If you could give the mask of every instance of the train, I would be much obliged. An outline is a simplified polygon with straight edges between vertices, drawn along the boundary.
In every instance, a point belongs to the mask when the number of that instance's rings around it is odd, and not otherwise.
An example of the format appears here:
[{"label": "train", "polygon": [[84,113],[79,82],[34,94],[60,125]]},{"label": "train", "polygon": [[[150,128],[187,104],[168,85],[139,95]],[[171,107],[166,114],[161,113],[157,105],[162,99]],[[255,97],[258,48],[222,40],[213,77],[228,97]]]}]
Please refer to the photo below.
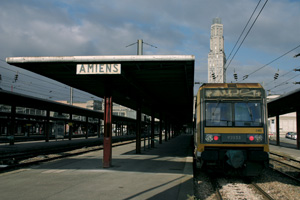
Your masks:
[{"label": "train", "polygon": [[236,174],[244,176],[258,176],[268,164],[269,160],[269,145],[267,123],[267,109],[266,94],[264,88],[258,83],[206,83],[201,85],[198,91],[195,104],[196,118],[196,130],[194,136],[194,156],[196,165],[198,169],[213,172],[219,172],[231,174]]}]

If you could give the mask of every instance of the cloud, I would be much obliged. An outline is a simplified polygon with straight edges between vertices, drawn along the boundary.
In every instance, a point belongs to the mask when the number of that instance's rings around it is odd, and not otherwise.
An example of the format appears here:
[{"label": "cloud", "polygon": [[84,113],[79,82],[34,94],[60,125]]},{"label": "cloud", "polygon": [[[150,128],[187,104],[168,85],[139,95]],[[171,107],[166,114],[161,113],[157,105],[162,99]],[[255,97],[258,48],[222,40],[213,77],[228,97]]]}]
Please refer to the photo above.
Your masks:
[{"label": "cloud", "polygon": [[[0,54],[1,59],[11,56],[61,56],[84,55],[123,55],[136,54],[136,46],[125,47],[140,39],[159,48],[154,48],[144,44],[144,54],[192,54],[196,56],[195,80],[202,82],[207,82],[207,58],[209,51],[210,28],[213,17],[221,17],[224,26],[225,52],[228,56],[239,35],[257,4],[257,0],[233,0],[229,2],[222,0],[191,0],[187,1],[173,0],[158,0],[146,1],[130,0],[114,1],[94,0],[86,1],[72,0],[61,0],[45,1],[31,0],[25,1],[12,0],[0,2]],[[232,77],[234,68],[240,74],[246,74],[260,67],[293,48],[300,43],[299,37],[300,33],[300,6],[298,2],[286,0],[274,0],[268,2],[244,43],[234,59],[228,71],[227,77]],[[299,63],[297,59],[292,59],[292,54],[300,51],[299,49],[277,62],[267,67],[273,73],[277,70],[288,71]],[[266,76],[271,80],[273,76],[263,70],[248,80],[262,82]]]}]

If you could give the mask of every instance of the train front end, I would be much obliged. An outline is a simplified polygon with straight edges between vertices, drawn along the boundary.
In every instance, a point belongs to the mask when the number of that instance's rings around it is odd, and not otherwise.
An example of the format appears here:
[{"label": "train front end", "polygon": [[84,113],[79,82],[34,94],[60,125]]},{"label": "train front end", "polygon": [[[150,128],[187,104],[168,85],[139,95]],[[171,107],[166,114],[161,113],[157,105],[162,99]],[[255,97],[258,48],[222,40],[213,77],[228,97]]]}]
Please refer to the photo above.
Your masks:
[{"label": "train front end", "polygon": [[195,156],[198,162],[198,166],[214,171],[219,170],[226,172],[232,172],[241,174],[247,176],[255,176],[259,174],[264,167],[268,164],[269,156],[269,150],[267,128],[267,116],[265,92],[260,84],[227,84],[206,84],[200,87],[197,96],[197,132],[195,135]]}]

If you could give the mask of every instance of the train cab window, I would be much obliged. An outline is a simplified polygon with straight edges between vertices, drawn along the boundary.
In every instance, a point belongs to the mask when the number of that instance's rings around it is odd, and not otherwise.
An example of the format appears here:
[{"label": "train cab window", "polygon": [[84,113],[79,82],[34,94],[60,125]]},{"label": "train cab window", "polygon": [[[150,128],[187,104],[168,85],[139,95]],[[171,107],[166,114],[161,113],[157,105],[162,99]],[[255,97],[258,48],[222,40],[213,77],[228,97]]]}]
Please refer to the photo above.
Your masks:
[{"label": "train cab window", "polygon": [[255,103],[244,102],[240,103],[235,103],[234,106],[235,110],[234,114],[235,118],[235,126],[261,126],[262,124],[261,104],[259,103]]},{"label": "train cab window", "polygon": [[206,126],[232,126],[232,104],[230,103],[222,103],[218,102],[208,103],[207,101],[206,106]]}]

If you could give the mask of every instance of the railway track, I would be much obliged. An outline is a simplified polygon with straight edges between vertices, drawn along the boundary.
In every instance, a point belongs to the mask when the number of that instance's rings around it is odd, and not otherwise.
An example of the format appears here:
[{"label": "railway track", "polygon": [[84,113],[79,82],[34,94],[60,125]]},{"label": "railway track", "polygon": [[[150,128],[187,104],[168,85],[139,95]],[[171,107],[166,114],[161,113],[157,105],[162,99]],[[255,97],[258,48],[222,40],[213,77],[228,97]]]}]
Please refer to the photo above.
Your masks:
[{"label": "railway track", "polygon": [[255,183],[253,182],[251,182],[251,184],[256,190],[260,192],[261,196],[262,194],[265,199],[273,200],[275,198],[273,198],[264,190]]},{"label": "railway track", "polygon": [[[288,158],[278,154],[272,153],[270,154],[274,156],[268,160],[270,160],[270,164],[269,167],[273,170],[286,176],[294,180],[300,184],[300,161],[294,159]],[[279,160],[280,159],[282,160]]]},{"label": "railway track", "polygon": [[[196,199],[209,199],[207,200],[216,199],[253,199],[257,200],[264,199],[269,199],[298,200],[300,196],[300,186],[299,181],[294,179],[299,179],[294,171],[299,170],[300,162],[296,160],[287,158],[283,156],[279,155],[273,158],[272,154],[270,161],[271,168],[266,168],[263,172],[261,176],[253,177],[247,179],[237,176],[226,176],[221,174],[210,176],[204,171],[198,171],[194,165],[194,192]],[[277,170],[272,167],[283,169],[283,172],[277,173]],[[296,178],[291,178],[285,174],[293,175]]]},{"label": "railway track", "polygon": [[300,161],[297,160],[286,156],[284,155],[277,154],[273,152],[269,152],[269,154],[277,157],[283,158],[285,160],[292,161],[298,163],[300,163]]},{"label": "railway track", "polygon": [[249,179],[248,178],[240,179],[231,178],[227,179],[223,178],[210,178],[211,184],[215,193],[216,199],[220,200],[227,199],[253,199],[264,200],[266,199],[271,200],[275,200],[270,195],[255,183]]},{"label": "railway track", "polygon": [[[3,156],[2,156],[1,160],[3,161],[8,160],[12,162],[8,162],[10,163],[0,165],[0,173],[12,170],[29,166],[39,164],[41,163],[63,158],[82,154],[94,151],[102,150],[103,149],[103,145],[99,145],[95,146],[85,147],[79,146],[78,148],[74,147],[70,148],[60,148],[49,152],[49,150],[45,151],[41,151],[33,153],[34,152],[15,154]],[[128,140],[119,142],[114,142],[111,147],[114,147],[124,145],[135,142],[135,140],[130,139],[132,140]]]}]

